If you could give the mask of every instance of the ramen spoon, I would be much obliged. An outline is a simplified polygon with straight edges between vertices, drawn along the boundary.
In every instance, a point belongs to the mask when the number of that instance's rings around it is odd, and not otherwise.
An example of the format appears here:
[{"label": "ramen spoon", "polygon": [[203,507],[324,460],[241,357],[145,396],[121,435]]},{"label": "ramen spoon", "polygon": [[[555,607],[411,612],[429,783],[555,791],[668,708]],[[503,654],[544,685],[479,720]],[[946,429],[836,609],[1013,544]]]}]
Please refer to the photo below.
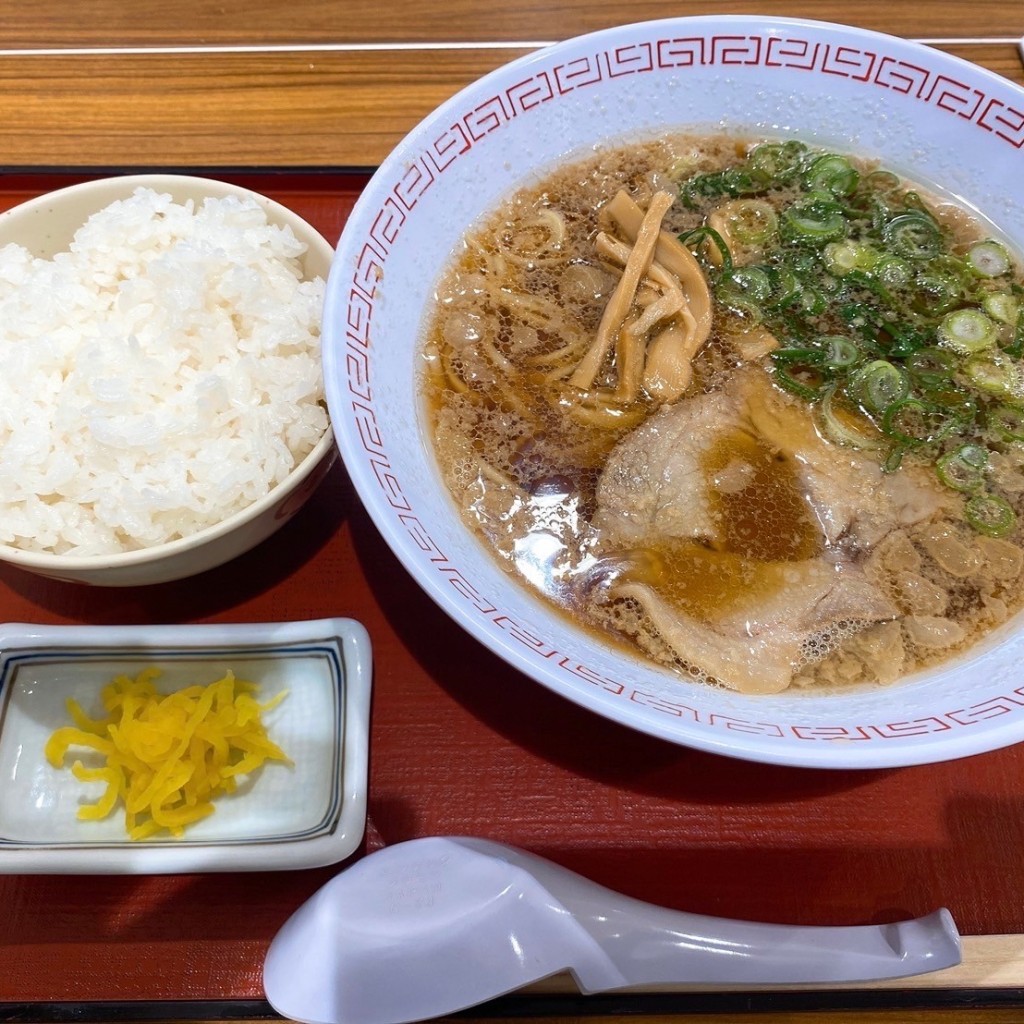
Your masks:
[{"label": "ramen spoon", "polygon": [[961,957],[959,934],[948,911],[942,909],[922,918],[877,926],[810,927],[737,921],[672,910],[627,897],[545,859],[507,845],[475,838],[429,837],[387,847],[367,856],[328,882],[287,921],[270,945],[263,970],[268,1002],[284,1017],[309,1024],[400,1024],[453,1013],[567,970],[583,994],[643,986],[681,984],[757,985],[865,981],[910,976],[956,965]]}]

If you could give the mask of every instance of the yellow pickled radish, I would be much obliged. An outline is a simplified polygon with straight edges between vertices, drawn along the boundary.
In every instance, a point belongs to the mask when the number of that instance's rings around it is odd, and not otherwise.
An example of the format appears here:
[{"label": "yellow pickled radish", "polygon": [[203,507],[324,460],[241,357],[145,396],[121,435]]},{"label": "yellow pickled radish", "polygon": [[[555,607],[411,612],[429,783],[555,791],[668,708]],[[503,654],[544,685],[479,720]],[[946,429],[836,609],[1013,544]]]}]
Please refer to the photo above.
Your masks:
[{"label": "yellow pickled radish", "polygon": [[60,769],[71,747],[90,749],[105,758],[103,766],[87,767],[75,760],[72,771],[83,782],[106,782],[106,789],[96,802],[80,807],[78,817],[83,820],[100,820],[110,815],[119,804],[124,808],[126,833],[135,841],[166,832],[181,838],[186,827],[214,812],[214,798],[237,789],[237,777],[258,771],[268,760],[293,764],[267,734],[261,715],[285,699],[285,690],[263,705],[255,699],[256,684],[236,679],[231,671],[208,685],[192,685],[166,695],[158,692],[154,683],[161,670],[151,666],[134,677],[118,675],[100,693],[107,718],[93,719],[71,698],[65,703],[73,725],[60,727],[50,736],[44,751],[50,764]]}]

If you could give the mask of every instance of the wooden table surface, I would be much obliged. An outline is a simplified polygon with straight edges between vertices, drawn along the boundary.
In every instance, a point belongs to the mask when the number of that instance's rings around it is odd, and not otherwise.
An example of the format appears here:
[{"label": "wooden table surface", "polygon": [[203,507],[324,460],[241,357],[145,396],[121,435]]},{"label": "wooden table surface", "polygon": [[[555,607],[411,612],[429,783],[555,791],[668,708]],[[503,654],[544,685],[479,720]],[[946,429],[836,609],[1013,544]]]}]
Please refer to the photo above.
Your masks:
[{"label": "wooden table surface", "polygon": [[[482,833],[529,847],[638,897],[707,913],[813,923],[851,923],[952,906],[965,937],[964,967],[909,983],[836,993],[800,990],[763,997],[723,992],[589,1002],[569,999],[564,978],[533,988],[524,1002],[504,1002],[479,1017],[604,1015],[745,1022],[919,1020],[1024,1020],[1024,750],[1002,751],[957,765],[874,773],[820,773],[745,765],[671,747],[585,715],[518,676],[451,625],[416,588],[375,532],[339,465],[300,517],[277,537],[208,579],[135,591],[90,591],[0,569],[0,619],[57,622],[233,621],[352,615],[372,632],[376,668],[367,849],[432,832]],[[101,0],[20,4],[0,1],[0,208],[80,176],[142,168],[212,171],[272,193],[336,237],[369,171],[419,119],[474,78],[549,41],[631,20],[709,13],[761,13],[838,21],[926,41],[1023,84],[1023,0],[934,0],[926,5],[877,0],[795,0],[791,3],[673,0],[522,0],[514,4],[428,0],[369,5],[347,0]],[[258,1017],[266,1014],[258,973],[268,938],[293,909],[334,873],[325,870],[274,875],[141,879],[0,878],[0,1021]]]},{"label": "wooden table surface", "polygon": [[512,4],[479,0],[422,0],[373,4],[344,0],[88,0],[74,4],[45,0],[23,5],[7,0],[0,8],[0,164],[9,166],[372,167],[428,112],[474,78],[542,44],[627,21],[705,13],[763,13],[837,21],[912,38],[935,40],[935,44],[1024,84],[1024,70],[1014,43],[1024,32],[1024,5],[1018,0],[934,0],[926,4],[862,0],[795,0],[780,2],[665,0],[520,0]]}]

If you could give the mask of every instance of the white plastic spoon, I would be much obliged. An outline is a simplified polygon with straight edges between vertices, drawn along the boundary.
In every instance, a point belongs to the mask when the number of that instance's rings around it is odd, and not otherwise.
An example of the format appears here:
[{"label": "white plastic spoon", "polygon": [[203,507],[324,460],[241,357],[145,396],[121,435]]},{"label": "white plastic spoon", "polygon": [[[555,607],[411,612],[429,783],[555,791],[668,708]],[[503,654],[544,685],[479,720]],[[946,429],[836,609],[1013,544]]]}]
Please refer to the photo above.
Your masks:
[{"label": "white plastic spoon", "polygon": [[456,1012],[568,970],[584,994],[655,984],[769,984],[862,981],[917,975],[960,963],[960,939],[949,912],[941,909],[923,918],[880,926],[810,927],[743,922],[670,910],[618,894],[550,861],[503,844],[474,838],[430,837],[391,846],[367,856],[323,887],[286,922],[268,950],[263,973],[267,998],[278,1014],[308,1024],[402,1024]]}]

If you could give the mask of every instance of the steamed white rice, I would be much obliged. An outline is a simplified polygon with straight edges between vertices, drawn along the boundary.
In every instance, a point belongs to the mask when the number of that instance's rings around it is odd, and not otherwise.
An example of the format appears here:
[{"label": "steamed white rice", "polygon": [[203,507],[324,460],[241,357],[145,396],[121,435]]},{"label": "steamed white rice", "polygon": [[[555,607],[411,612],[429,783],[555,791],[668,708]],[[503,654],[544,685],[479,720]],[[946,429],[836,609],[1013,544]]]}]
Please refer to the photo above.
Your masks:
[{"label": "steamed white rice", "polygon": [[303,280],[298,257],[306,250],[289,229],[270,225],[258,203],[231,197],[181,205],[147,188],[89,218],[66,252],[44,261],[16,244],[0,248],[0,541],[23,549],[86,556],[150,547],[201,530],[250,505],[287,477],[327,430],[320,359],[320,323],[324,282]]}]

